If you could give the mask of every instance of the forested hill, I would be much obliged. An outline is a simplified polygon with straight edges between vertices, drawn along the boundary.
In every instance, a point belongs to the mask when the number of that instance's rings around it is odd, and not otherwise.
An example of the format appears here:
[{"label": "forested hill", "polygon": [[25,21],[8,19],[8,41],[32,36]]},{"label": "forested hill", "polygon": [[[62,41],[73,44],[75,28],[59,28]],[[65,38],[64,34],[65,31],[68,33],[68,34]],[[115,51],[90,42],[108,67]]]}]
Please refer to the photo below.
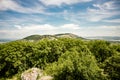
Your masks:
[{"label": "forested hill", "polygon": [[27,37],[24,38],[24,40],[36,40],[34,41],[43,39],[45,38],[50,39],[65,38],[76,38],[85,39],[83,38],[71,33],[62,33],[64,34],[60,34],[50,35],[31,35]]}]

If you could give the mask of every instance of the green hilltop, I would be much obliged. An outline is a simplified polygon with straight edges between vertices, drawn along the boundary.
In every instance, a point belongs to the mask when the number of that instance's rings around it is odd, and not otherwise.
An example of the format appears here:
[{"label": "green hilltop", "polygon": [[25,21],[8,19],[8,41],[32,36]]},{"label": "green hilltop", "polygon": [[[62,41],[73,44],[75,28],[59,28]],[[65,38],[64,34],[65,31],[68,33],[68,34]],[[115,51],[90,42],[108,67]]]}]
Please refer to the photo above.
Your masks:
[{"label": "green hilltop", "polygon": [[49,35],[31,35],[24,38],[22,39],[25,40],[36,40],[34,41],[43,39],[45,38],[50,39],[65,38],[78,38],[83,39],[85,38],[80,37],[77,35],[70,33],[64,33],[62,34]]}]

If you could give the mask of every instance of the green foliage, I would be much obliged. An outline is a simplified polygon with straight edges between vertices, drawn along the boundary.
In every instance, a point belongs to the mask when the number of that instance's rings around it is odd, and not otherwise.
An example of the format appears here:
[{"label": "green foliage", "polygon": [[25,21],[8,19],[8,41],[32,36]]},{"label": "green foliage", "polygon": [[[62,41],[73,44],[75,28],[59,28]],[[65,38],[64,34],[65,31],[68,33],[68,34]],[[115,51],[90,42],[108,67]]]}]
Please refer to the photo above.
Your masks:
[{"label": "green foliage", "polygon": [[107,59],[104,63],[104,68],[105,72],[109,74],[109,78],[113,80],[120,80],[120,53],[117,54]]},{"label": "green foliage", "polygon": [[26,69],[30,66],[28,60],[29,60],[28,58],[30,54],[26,54],[29,52],[31,52],[30,46],[32,46],[31,43],[23,41],[18,41],[14,42],[6,43],[3,48],[3,49],[0,50],[0,65],[1,63],[0,72],[0,76],[12,76],[10,75],[18,73],[18,71],[22,71]]},{"label": "green foliage", "polygon": [[62,53],[63,49],[63,44],[58,40],[51,41],[51,40],[44,39],[40,41],[35,44],[34,48],[34,52],[32,53],[34,53],[30,59],[32,63],[32,65],[36,66],[34,67],[44,68],[44,67],[47,63],[51,63],[58,60],[59,57],[63,52]]},{"label": "green foliage", "polygon": [[119,56],[120,50],[120,44],[108,43],[110,42],[98,40],[90,41],[84,41],[80,39],[70,38],[59,38],[55,39],[43,39],[39,41],[33,42],[28,41],[24,40],[10,42],[8,43],[0,44],[0,80],[6,80],[6,78],[11,79],[12,79],[12,77],[16,78],[15,74],[16,76],[18,73],[20,77],[21,72],[22,72],[27,69],[34,67],[40,68],[46,71],[46,73],[54,76],[56,80],[105,80],[103,79],[108,80],[105,78],[112,79],[120,79],[120,77],[117,75],[120,75],[119,62],[120,54]]},{"label": "green foliage", "polygon": [[114,54],[113,50],[111,50],[110,45],[110,43],[106,41],[98,40],[93,40],[95,41],[91,41],[88,43],[88,47],[92,53],[93,53],[96,58],[98,62],[105,62],[103,61]]},{"label": "green foliage", "polygon": [[112,44],[111,46],[111,50],[113,50],[120,53],[120,44]]},{"label": "green foliage", "polygon": [[48,67],[46,67],[46,71],[48,74],[52,74],[53,75],[55,80],[104,80],[106,76],[103,73],[101,69],[97,66],[96,61],[93,55],[91,55],[91,54],[86,47],[82,48],[84,47],[80,48],[79,46],[79,49],[83,49],[83,52],[82,50],[78,50],[78,48],[74,47],[76,48],[72,48],[71,51],[68,51],[65,53],[59,58],[58,62],[54,62],[53,64],[48,65]]}]

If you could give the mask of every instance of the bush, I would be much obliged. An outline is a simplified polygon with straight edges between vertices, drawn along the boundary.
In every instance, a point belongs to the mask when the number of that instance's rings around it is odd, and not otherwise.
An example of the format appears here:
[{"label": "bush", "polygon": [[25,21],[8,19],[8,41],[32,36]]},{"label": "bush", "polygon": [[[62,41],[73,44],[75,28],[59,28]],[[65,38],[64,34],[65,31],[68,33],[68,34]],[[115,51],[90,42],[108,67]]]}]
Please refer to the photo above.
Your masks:
[{"label": "bush", "polygon": [[104,60],[107,59],[109,57],[110,57],[115,53],[113,52],[115,51],[111,50],[110,45],[110,43],[106,41],[100,40],[96,40],[88,42],[88,47],[90,50],[94,55],[99,63],[106,61]]},{"label": "bush", "polygon": [[[55,62],[49,65],[48,66],[47,68],[46,66],[46,73],[50,74],[50,75],[52,74],[53,75],[55,80],[103,80],[107,77],[103,74],[103,71],[98,67],[95,59],[88,50],[88,48],[87,50],[85,46],[82,52],[82,50],[77,51],[79,50],[76,48],[77,49],[73,48],[72,47],[71,51],[68,51],[65,53],[59,58],[58,62]],[[81,48],[80,48],[79,49],[83,49]]]},{"label": "bush", "polygon": [[108,73],[110,79],[113,80],[120,80],[120,53],[117,54],[107,59],[104,63],[104,67],[105,73]]}]

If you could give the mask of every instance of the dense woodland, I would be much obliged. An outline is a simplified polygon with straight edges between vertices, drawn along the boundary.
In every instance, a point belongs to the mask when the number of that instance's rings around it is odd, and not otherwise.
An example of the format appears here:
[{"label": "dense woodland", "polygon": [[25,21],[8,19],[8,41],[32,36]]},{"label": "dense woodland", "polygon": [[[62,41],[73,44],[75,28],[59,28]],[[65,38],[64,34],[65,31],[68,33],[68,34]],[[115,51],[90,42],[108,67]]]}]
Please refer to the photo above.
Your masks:
[{"label": "dense woodland", "polygon": [[26,40],[22,40],[14,41],[6,43],[0,44],[0,80],[6,80],[11,78],[12,80],[12,77],[17,77],[18,80],[20,79],[20,74],[24,71],[30,68],[35,67],[39,68],[45,72],[43,73],[50,75],[54,77],[54,80],[120,80],[120,43],[111,43],[107,41],[99,40],[86,40],[70,38],[60,38],[52,40],[48,39],[44,39],[37,41],[31,42]]}]

